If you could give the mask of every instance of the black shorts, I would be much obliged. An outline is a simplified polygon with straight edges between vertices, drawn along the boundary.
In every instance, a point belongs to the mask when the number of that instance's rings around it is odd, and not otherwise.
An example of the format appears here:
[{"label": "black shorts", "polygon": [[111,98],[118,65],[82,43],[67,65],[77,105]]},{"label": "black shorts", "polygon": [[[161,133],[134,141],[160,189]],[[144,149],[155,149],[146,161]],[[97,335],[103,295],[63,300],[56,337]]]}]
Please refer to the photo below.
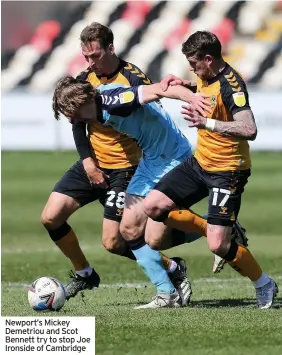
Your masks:
[{"label": "black shorts", "polygon": [[208,224],[227,226],[232,226],[237,218],[240,209],[242,193],[250,175],[250,170],[218,172],[209,172],[203,169],[194,157],[191,157],[184,162],[173,169],[163,177],[155,187],[155,189],[162,192],[178,205],[179,207],[187,209],[209,195],[208,208]]},{"label": "black shorts", "polygon": [[63,176],[56,184],[52,192],[57,192],[71,197],[78,201],[81,207],[98,199],[104,207],[104,218],[120,222],[122,216],[124,205],[125,191],[129,183],[131,178],[134,174],[137,166],[119,169],[111,169],[99,168],[106,173],[105,174],[109,176],[109,182],[108,180],[109,188],[107,189],[97,188],[91,185],[88,178],[81,161],[77,161]]}]

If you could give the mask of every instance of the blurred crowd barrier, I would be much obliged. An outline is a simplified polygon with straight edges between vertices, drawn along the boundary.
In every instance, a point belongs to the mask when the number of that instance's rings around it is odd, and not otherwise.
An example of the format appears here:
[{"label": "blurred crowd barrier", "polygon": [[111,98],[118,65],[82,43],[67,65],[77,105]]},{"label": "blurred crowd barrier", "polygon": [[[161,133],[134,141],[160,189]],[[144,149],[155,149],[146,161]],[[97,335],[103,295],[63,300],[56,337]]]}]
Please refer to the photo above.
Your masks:
[{"label": "blurred crowd barrier", "polygon": [[[2,150],[50,150],[63,149],[61,150],[75,149],[71,126],[67,120],[63,117],[60,121],[56,121],[53,115],[52,108],[52,93],[32,94],[21,91],[14,91],[2,95],[2,105],[1,109],[2,123],[2,130],[1,134],[2,146]],[[258,134],[257,138],[254,142],[250,142],[251,148],[259,150],[282,150],[282,116],[281,105],[282,91],[267,91],[249,90],[250,96],[250,103],[255,116],[258,128]],[[180,107],[183,103],[179,101],[164,99],[163,104],[165,108],[170,114],[184,134],[188,137],[194,147],[196,143],[196,129],[188,128],[188,123],[181,116],[180,111]]]}]

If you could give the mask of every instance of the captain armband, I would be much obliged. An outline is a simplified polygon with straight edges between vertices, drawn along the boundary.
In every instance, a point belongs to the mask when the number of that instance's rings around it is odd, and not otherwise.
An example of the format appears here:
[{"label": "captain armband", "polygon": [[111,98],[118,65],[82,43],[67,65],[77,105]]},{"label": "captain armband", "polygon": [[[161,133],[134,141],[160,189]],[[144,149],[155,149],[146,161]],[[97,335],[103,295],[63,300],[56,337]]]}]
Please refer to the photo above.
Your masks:
[{"label": "captain armband", "polygon": [[206,129],[210,131],[214,131],[215,127],[216,120],[215,119],[207,118],[205,126]]}]

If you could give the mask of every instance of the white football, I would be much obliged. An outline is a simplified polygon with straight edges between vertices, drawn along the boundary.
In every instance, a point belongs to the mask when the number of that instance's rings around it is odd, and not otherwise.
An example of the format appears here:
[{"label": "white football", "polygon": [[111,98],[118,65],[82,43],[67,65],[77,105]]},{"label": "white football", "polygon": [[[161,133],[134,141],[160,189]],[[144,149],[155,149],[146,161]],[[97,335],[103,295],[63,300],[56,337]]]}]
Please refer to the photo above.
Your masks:
[{"label": "white football", "polygon": [[66,295],[64,286],[56,279],[52,277],[41,277],[33,282],[30,287],[28,293],[28,300],[30,305],[33,310],[38,311],[59,311],[63,306],[66,300]]}]

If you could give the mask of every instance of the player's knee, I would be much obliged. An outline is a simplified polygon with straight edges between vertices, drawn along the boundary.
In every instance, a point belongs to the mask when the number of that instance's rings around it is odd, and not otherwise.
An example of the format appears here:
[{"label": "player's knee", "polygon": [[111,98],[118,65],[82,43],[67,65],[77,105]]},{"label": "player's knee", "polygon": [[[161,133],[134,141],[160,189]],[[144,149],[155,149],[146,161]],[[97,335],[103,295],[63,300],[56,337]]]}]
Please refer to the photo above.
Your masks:
[{"label": "player's knee", "polygon": [[156,250],[161,250],[161,244],[159,240],[153,237],[148,237],[146,236],[145,240],[148,245],[149,245],[151,249]]},{"label": "player's knee", "polygon": [[213,253],[219,256],[224,257],[228,251],[228,244],[230,244],[231,243],[219,237],[215,238],[208,238],[208,242],[209,248],[212,252]]},{"label": "player's knee", "polygon": [[[147,216],[156,221],[164,222],[163,221],[167,218],[169,211],[173,209],[176,205],[171,200],[164,195],[162,194],[164,198],[161,198],[162,196],[158,196],[155,194],[151,192],[145,199],[143,203],[144,203],[144,210]],[[160,193],[161,192],[157,191],[156,192],[160,194]]]},{"label": "player's knee", "polygon": [[61,227],[68,219],[80,206],[76,200],[69,196],[54,192],[52,192],[42,212],[41,217],[41,222],[45,228],[49,231],[49,230],[53,230]]},{"label": "player's knee", "polygon": [[132,225],[128,223],[125,223],[121,222],[120,228],[120,232],[123,237],[127,240],[134,240],[141,236],[143,231],[136,225]]},{"label": "player's knee", "polygon": [[149,245],[151,249],[156,250],[161,250],[161,241],[157,234],[153,231],[155,230],[148,230],[147,228],[145,235],[145,243]]},{"label": "player's knee", "polygon": [[230,232],[228,227],[225,227],[217,225],[208,225],[207,234],[207,239],[209,247],[210,250],[215,254],[219,256],[224,257],[228,252],[230,248],[231,237],[232,236],[228,234],[232,232],[230,227]]},{"label": "player's knee", "polygon": [[144,202],[144,210],[147,216],[154,220],[156,220],[161,216],[163,211],[159,202],[155,200],[148,195],[145,199]]},{"label": "player's knee", "polygon": [[103,235],[102,243],[105,249],[109,252],[115,254],[121,254],[124,248],[124,246],[122,245],[120,236],[116,235],[114,236],[110,236],[104,237]]},{"label": "player's knee", "polygon": [[161,213],[161,210],[158,204],[158,203],[150,193],[144,200],[143,202],[144,210],[147,216],[154,220],[156,219],[154,218],[158,218]]},{"label": "player's knee", "polygon": [[145,208],[145,212],[148,217],[155,221],[159,222],[163,222],[167,220],[170,210],[162,210],[164,209],[157,207],[159,206],[153,206],[151,207],[146,205]]},{"label": "player's knee", "polygon": [[52,212],[48,210],[44,210],[41,215],[41,222],[42,224],[47,230],[54,229],[60,226],[61,223],[60,222],[56,216]]},{"label": "player's knee", "polygon": [[159,216],[160,216],[162,212],[161,210],[158,206],[152,205],[149,202],[148,204],[144,204],[144,208],[146,215],[150,218],[154,220],[157,220]]}]

